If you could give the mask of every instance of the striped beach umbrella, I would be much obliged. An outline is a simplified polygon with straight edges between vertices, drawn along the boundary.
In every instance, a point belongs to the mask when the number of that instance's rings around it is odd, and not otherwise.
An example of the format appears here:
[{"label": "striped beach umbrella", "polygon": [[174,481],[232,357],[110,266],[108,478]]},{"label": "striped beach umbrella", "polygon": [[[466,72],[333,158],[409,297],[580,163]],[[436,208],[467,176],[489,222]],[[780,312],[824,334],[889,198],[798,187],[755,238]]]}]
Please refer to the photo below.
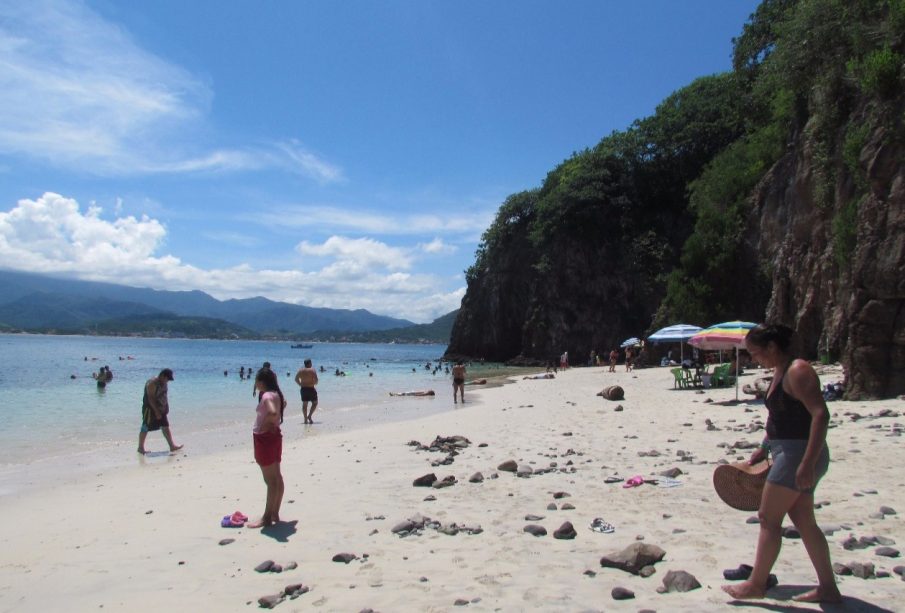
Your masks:
[{"label": "striped beach umbrella", "polygon": [[732,321],[713,325],[698,332],[689,338],[688,343],[700,349],[709,350],[722,350],[737,349],[744,346],[744,340],[749,330],[757,325],[751,322],[737,321]]},{"label": "striped beach umbrella", "polygon": [[698,332],[703,329],[698,326],[683,324],[675,324],[661,329],[648,337],[648,341],[656,343],[665,342],[680,342],[680,361],[684,360],[684,342],[686,341]]},{"label": "striped beach umbrella", "polygon": [[736,353],[736,400],[738,400],[738,354],[739,348],[744,347],[744,340],[749,330],[757,325],[751,322],[737,321],[732,321],[713,325],[697,333],[688,340],[689,344],[703,350],[728,350],[735,349]]},{"label": "striped beach umbrella", "polygon": [[640,338],[634,337],[625,340],[620,346],[622,348],[640,346],[641,342]]}]

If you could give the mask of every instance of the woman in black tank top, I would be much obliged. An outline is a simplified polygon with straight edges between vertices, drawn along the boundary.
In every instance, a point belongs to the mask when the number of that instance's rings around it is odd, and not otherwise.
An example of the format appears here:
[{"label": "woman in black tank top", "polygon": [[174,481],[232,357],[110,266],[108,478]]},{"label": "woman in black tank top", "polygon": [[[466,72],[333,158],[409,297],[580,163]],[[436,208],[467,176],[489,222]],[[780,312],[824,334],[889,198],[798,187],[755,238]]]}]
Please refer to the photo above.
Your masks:
[{"label": "woman in black tank top", "polygon": [[754,566],[749,579],[739,584],[723,586],[724,590],[736,599],[762,598],[765,594],[768,578],[781,548],[783,520],[787,513],[800,533],[818,577],[819,587],[798,596],[794,600],[809,602],[841,602],[842,598],[836,584],[826,540],[815,519],[813,491],[829,462],[826,440],[829,413],[822,395],[818,377],[808,362],[793,358],[790,353],[792,330],[782,325],[759,325],[746,335],[746,346],[753,359],[764,366],[773,368],[773,381],[765,401],[768,410],[767,437],[761,447],[753,453],[748,463],[755,464],[766,457],[766,449],[770,448],[774,458],[763,492],[759,509],[760,529]]}]

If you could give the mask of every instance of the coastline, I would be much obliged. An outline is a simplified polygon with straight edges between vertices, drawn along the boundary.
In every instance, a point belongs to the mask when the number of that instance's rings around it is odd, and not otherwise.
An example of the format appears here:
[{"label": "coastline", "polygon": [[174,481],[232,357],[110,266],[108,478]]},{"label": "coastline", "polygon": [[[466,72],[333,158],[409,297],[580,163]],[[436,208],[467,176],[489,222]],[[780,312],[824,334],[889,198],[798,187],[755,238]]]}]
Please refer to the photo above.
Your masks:
[{"label": "coastline", "polygon": [[[290,525],[273,533],[219,527],[220,517],[238,509],[255,518],[262,510],[264,487],[248,442],[206,455],[153,455],[129,466],[86,473],[71,482],[0,498],[8,518],[29,518],[4,534],[0,588],[5,610],[159,609],[232,611],[257,607],[256,599],[301,581],[312,591],[277,607],[285,612],[314,606],[324,611],[401,610],[452,611],[457,598],[469,601],[468,610],[726,610],[721,571],[753,559],[757,527],[744,522],[751,514],[733,510],[719,502],[709,481],[716,461],[748,457],[748,453],[719,446],[762,438],[762,432],[747,434],[748,425],[766,419],[761,402],[733,404],[734,389],[673,391],[668,369],[605,373],[606,367],[571,369],[553,380],[521,381],[499,387],[468,386],[465,407],[419,418],[342,431],[284,429],[283,473],[287,484],[282,516]],[[849,536],[881,535],[905,544],[901,515],[872,518],[882,504],[905,511],[901,472],[896,462],[875,462],[901,453],[901,417],[873,417],[885,409],[901,414],[905,401],[830,402],[834,426],[828,436],[833,462],[815,497],[829,503],[816,513],[821,525],[849,525],[828,538],[833,562],[868,561],[889,572],[898,561],[875,556],[874,548],[845,552],[840,543]],[[599,556],[634,543],[639,536],[668,552],[653,576],[647,579],[599,566]],[[902,593],[898,576],[881,579],[839,578],[849,610],[882,611]],[[770,594],[785,599],[815,581],[800,540],[785,539],[775,571],[782,585]],[[401,538],[390,532],[395,525],[418,512],[447,524],[480,524],[483,533],[447,535],[433,530]],[[430,466],[444,455],[417,450],[406,443],[459,434],[473,442],[450,465]],[[606,476],[652,476],[669,467],[680,467],[682,486],[665,489],[650,485],[627,489],[603,482]],[[681,569],[694,574],[704,587],[687,593],[656,594],[666,571]],[[542,524],[551,533],[568,519],[579,533],[573,541],[533,537],[522,531],[526,523]],[[555,471],[520,479],[496,467],[509,458],[539,469],[556,463]],[[442,489],[412,487],[412,480],[429,472],[457,477],[456,485]],[[253,567],[267,559],[300,565],[281,574],[255,573]],[[623,386],[626,400],[612,403],[594,395],[606,385]],[[594,517],[602,517],[617,528],[611,535],[587,530]],[[568,493],[573,510],[546,510],[560,491]],[[609,591],[618,586],[633,590],[635,600],[614,602]],[[358,555],[349,565],[330,561],[341,551]],[[467,481],[478,470],[487,478],[482,484]],[[534,523],[523,519],[529,513],[545,516]],[[820,610],[817,606],[796,604],[796,610]],[[718,430],[708,430],[704,419],[711,419]]]}]

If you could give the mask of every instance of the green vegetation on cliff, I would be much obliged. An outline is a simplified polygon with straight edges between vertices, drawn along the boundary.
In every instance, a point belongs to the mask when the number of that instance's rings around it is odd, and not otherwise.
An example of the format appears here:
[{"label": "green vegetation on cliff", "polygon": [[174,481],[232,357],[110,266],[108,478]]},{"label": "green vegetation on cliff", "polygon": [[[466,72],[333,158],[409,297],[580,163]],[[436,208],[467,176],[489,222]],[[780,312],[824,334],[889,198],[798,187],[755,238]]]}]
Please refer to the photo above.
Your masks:
[{"label": "green vegetation on cliff", "polygon": [[519,355],[546,361],[566,349],[579,355],[611,348],[623,338],[679,321],[702,324],[737,318],[762,320],[773,296],[773,256],[758,230],[763,211],[754,195],[762,184],[777,190],[806,157],[808,174],[796,181],[800,204],[825,210],[836,263],[844,267],[857,245],[858,207],[869,188],[861,155],[871,136],[882,127],[890,141],[902,138],[902,45],[905,38],[905,0],[764,0],[734,42],[733,72],[699,78],[662,101],[654,114],[602,139],[595,147],[578,152],[549,172],[540,187],[509,196],[484,236],[466,276],[468,286],[448,349],[449,353],[504,361]]}]

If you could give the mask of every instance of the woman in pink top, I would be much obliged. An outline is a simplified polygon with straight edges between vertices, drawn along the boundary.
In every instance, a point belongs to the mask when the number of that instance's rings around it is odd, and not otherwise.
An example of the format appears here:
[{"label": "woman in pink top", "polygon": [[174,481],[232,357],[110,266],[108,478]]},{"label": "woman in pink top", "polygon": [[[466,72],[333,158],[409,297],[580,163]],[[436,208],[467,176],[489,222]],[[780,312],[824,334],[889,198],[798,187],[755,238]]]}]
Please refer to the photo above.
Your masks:
[{"label": "woman in pink top", "polygon": [[276,375],[271,369],[261,369],[256,376],[255,387],[259,394],[259,402],[253,431],[255,460],[260,466],[267,489],[265,508],[262,519],[245,524],[249,528],[258,528],[279,522],[279,511],[284,491],[284,483],[280,468],[282,445],[282,437],[280,428],[286,403],[277,381]]}]

